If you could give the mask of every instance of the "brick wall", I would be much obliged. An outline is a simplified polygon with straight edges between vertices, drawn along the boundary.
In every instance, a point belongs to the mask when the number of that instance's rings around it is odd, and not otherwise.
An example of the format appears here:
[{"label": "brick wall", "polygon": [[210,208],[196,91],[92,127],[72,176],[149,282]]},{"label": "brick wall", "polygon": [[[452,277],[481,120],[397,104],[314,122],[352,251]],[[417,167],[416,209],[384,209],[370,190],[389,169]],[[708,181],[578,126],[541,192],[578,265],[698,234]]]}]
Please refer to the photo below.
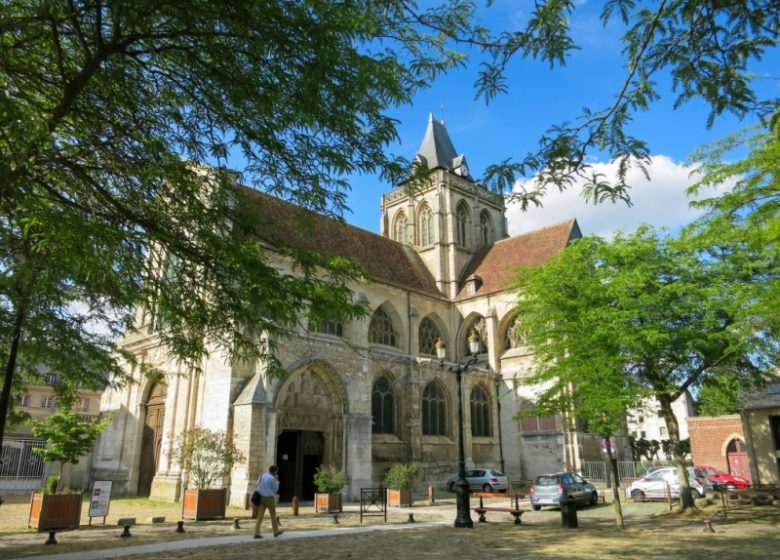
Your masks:
[{"label": "brick wall", "polygon": [[728,442],[738,434],[744,442],[744,432],[739,414],[716,417],[688,417],[692,459],[695,465],[707,465],[728,472],[728,468],[725,449]]}]

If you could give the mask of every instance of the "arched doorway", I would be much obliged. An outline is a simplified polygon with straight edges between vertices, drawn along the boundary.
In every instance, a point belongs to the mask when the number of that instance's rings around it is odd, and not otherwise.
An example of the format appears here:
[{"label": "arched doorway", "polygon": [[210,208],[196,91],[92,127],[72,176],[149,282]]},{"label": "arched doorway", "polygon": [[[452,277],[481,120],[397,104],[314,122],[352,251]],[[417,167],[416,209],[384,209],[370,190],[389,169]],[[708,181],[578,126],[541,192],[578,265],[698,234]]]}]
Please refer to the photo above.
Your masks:
[{"label": "arched doorway", "polygon": [[142,439],[139,469],[139,475],[137,496],[150,496],[152,483],[158,468],[163,432],[163,427],[167,386],[161,383],[157,383],[152,386],[145,406],[146,410]]},{"label": "arched doorway", "polygon": [[728,444],[726,454],[728,467],[730,474],[740,477],[752,482],[748,459],[748,454],[744,442],[737,438],[733,438]]},{"label": "arched doorway", "polygon": [[346,398],[343,387],[335,373],[326,363],[314,362],[293,372],[280,389],[277,399],[277,444],[276,463],[279,467],[280,489],[280,501],[290,501],[295,495],[301,500],[312,500],[314,496],[313,474],[320,464],[343,466],[344,419]]}]

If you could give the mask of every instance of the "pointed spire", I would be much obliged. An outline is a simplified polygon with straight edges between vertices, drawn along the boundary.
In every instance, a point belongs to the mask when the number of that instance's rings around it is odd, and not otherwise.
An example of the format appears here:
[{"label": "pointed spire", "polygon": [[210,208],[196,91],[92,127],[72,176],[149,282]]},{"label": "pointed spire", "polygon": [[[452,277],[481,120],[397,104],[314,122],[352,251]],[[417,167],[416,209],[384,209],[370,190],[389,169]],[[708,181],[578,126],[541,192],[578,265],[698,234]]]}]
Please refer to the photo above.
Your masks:
[{"label": "pointed spire", "polygon": [[[453,171],[465,163],[465,157],[462,155],[458,156],[446,129],[443,121],[436,121],[432,113],[429,113],[429,118],[426,132],[417,154],[417,159],[425,163],[429,169],[444,168]],[[467,168],[464,176],[468,177]]]}]

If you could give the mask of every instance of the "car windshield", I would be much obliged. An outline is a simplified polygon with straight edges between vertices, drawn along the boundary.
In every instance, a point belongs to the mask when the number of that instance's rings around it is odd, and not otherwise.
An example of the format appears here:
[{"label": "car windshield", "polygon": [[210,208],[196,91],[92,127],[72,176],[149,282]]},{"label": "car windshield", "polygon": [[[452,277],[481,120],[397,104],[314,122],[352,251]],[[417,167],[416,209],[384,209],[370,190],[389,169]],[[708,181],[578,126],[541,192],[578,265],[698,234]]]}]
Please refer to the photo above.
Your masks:
[{"label": "car windshield", "polygon": [[556,475],[543,475],[536,478],[535,484],[541,486],[546,486],[555,485],[559,484],[559,477]]}]

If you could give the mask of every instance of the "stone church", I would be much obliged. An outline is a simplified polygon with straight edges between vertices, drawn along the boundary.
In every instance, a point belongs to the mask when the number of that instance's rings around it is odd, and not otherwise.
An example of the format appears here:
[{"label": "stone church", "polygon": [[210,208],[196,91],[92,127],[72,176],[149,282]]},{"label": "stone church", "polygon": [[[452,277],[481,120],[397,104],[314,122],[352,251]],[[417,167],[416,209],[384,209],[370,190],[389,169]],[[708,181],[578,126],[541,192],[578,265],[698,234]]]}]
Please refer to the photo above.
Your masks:
[{"label": "stone church", "polygon": [[543,263],[581,234],[575,219],[515,237],[508,237],[503,198],[486,190],[471,177],[465,156],[457,154],[443,123],[430,118],[415,161],[431,170],[429,183],[410,192],[400,187],[381,196],[381,234],[366,231],[320,216],[312,216],[317,235],[305,238],[295,227],[298,207],[260,193],[253,193],[288,239],[324,253],[354,257],[368,272],[370,279],[353,285],[355,299],[368,305],[370,312],[364,319],[301,326],[296,338],[279,341],[277,356],[287,371],[283,379],[269,379],[262,364],[230,364],[216,353],[207,358],[200,374],[188,374],[166,357],[155,334],[139,310],[136,330],[121,340],[124,347],[168,374],[155,384],[132,370],[136,383],[104,393],[100,409],[114,414],[94,453],[93,477],[114,481],[115,492],[177,500],[182,492],[181,472],[173,454],[175,438],[187,428],[196,425],[232,432],[248,460],[234,467],[228,482],[232,504],[241,504],[260,473],[273,463],[279,465],[282,502],[292,498],[313,499],[313,473],[319,464],[335,465],[347,471],[346,495],[355,498],[361,487],[378,486],[387,467],[399,461],[418,466],[418,491],[431,484],[438,489],[458,468],[458,395],[455,375],[436,358],[436,339],[444,341],[449,364],[465,359],[468,351],[467,336],[476,330],[482,340],[478,360],[462,378],[466,467],[483,466],[505,471],[511,480],[528,479],[542,472],[579,468],[581,460],[599,452],[598,443],[573,429],[564,417],[515,417],[529,402],[517,382],[534,367],[514,314],[518,294],[509,287],[516,267]]}]

